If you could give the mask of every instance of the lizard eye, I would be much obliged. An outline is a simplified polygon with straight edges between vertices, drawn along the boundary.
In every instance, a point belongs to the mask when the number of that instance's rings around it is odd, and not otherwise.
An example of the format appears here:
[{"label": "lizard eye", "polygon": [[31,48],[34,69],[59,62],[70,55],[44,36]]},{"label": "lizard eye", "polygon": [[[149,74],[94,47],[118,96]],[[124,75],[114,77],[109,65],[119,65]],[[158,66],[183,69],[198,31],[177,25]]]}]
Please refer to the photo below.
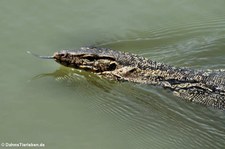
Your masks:
[{"label": "lizard eye", "polygon": [[111,63],[109,66],[108,70],[111,71],[115,70],[117,66],[117,64],[115,63]]}]

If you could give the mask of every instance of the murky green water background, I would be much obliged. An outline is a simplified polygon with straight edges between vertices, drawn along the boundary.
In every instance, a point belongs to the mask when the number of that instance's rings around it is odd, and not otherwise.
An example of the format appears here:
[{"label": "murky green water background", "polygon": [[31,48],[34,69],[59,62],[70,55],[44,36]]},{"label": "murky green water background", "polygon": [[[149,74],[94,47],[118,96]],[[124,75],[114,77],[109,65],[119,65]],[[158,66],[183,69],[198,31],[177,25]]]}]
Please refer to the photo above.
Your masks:
[{"label": "murky green water background", "polygon": [[210,69],[225,69],[225,0],[169,0],[122,0],[97,0],[93,1],[83,0],[65,0],[61,1],[55,0],[0,0],[0,6],[0,99],[0,143],[45,143],[45,148],[54,149],[58,148],[97,149],[183,149],[198,148],[217,149],[225,147],[225,113],[220,111],[185,102],[174,96],[168,91],[152,86],[129,83],[112,82],[99,78],[92,74],[69,69],[61,66],[52,61],[46,60],[40,60],[27,54],[26,50],[45,55],[49,55],[58,50],[65,48],[77,48],[81,46],[93,45],[105,47],[136,53],[148,58],[177,66],[185,66],[193,68]]}]

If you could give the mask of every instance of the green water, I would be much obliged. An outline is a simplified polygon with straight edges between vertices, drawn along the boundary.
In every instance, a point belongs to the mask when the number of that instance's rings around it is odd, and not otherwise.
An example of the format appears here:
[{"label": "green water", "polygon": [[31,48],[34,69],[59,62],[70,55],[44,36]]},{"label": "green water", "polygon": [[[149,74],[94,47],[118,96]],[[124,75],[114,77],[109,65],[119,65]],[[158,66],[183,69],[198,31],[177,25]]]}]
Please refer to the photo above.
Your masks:
[{"label": "green water", "polygon": [[[94,1],[82,0],[65,0],[61,1],[55,0],[0,0],[0,70],[0,143],[45,143],[45,148],[52,149],[60,148],[79,149],[174,149],[206,148],[208,149],[225,148],[225,111],[220,111],[185,102],[174,96],[168,91],[152,86],[129,83],[112,82],[99,78],[92,74],[62,67],[53,61],[49,60],[40,60],[26,53],[27,49],[42,55],[50,55],[56,51],[64,48],[68,49],[91,45],[106,47],[138,54],[151,59],[177,66],[185,66],[197,69],[225,69],[225,0],[219,0],[169,0],[122,0],[98,0]],[[1,146],[0,148],[11,148]]]}]

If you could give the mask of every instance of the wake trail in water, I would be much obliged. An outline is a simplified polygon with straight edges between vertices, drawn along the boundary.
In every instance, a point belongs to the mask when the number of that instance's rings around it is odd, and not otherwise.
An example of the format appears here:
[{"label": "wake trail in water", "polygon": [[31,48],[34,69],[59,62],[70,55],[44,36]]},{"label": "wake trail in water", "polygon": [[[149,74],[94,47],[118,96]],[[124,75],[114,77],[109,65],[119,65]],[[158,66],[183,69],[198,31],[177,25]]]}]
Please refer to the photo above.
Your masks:
[{"label": "wake trail in water", "polygon": [[[209,32],[214,32],[214,34],[221,34],[221,36],[225,37],[225,35],[220,32],[225,32],[225,17],[220,17],[218,18],[213,18],[205,20],[199,20],[190,22],[192,23],[182,24],[178,24],[174,25],[174,24],[167,25],[163,24],[165,25],[156,29],[145,31],[143,34],[145,34],[146,37],[138,37],[134,38],[117,40],[108,42],[107,41],[99,43],[96,43],[95,47],[96,46],[106,46],[120,43],[129,42],[149,41],[159,39],[169,38],[173,37],[174,38],[178,36],[183,36],[184,34],[188,35],[193,34],[199,34]],[[143,31],[137,31],[139,33]]]}]

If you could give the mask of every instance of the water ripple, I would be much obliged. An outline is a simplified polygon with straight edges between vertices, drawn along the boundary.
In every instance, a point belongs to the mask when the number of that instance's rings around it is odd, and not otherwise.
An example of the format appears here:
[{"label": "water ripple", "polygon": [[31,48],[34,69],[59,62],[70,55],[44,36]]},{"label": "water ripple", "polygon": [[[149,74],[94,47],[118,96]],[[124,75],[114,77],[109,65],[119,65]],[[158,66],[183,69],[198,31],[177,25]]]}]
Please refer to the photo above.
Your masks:
[{"label": "water ripple", "polygon": [[127,39],[122,39],[114,41],[111,40],[110,42],[104,41],[99,42],[101,43],[96,43],[96,46],[109,46],[109,47],[121,44],[139,42],[150,41],[162,39],[175,39],[177,40],[179,36],[185,37],[197,35],[198,36],[202,34],[211,33],[212,33],[216,36],[219,35],[224,37],[224,33],[221,32],[225,32],[225,19],[223,15],[222,17],[214,18],[209,18],[206,20],[199,20],[184,24],[180,23],[181,24],[171,24],[166,25],[164,24],[161,28],[160,26],[151,30],[152,29],[142,31],[138,30],[139,31],[131,30],[132,34],[136,33],[136,37]]},{"label": "water ripple", "polygon": [[[218,111],[198,105],[186,102],[174,96],[168,91],[161,88],[144,85],[136,85],[132,83],[121,83],[107,80],[100,78],[93,74],[82,71],[73,70],[62,67],[58,71],[48,74],[44,74],[40,76],[53,76],[55,80],[68,86],[74,90],[74,94],[84,95],[88,97],[83,102],[87,103],[88,107],[92,112],[96,112],[96,118],[100,120],[109,119],[113,127],[117,128],[124,137],[136,146],[142,146],[149,147],[149,144],[152,144],[152,148],[167,148],[169,143],[171,148],[200,148],[204,147],[213,148],[222,148],[225,144],[223,140],[225,139],[225,131],[224,112]],[[122,47],[128,49],[140,49],[139,54],[152,59],[170,63],[179,66],[186,66],[206,68],[214,68],[216,63],[218,67],[225,65],[222,52],[225,54],[220,46],[225,47],[222,43],[225,38],[225,18],[218,18],[209,20],[203,22],[202,20],[182,25],[173,25],[160,28],[156,30],[150,30],[146,33],[142,33],[143,37],[126,40],[120,40],[113,42],[102,44],[98,46],[113,47]],[[216,139],[220,143],[214,143]]]},{"label": "water ripple", "polygon": [[91,111],[96,113],[96,119],[102,120],[109,119],[113,127],[120,130],[120,134],[127,138],[129,140],[136,146],[149,146],[149,142],[154,145],[152,147],[164,148],[169,144],[176,148],[186,145],[186,148],[190,148],[190,141],[191,143],[191,147],[202,147],[202,145],[215,148],[219,148],[224,144],[215,144],[213,140],[218,140],[222,143],[225,138],[224,118],[225,119],[224,113],[208,109],[199,105],[188,103],[174,96],[168,91],[161,88],[144,85],[129,83],[121,83],[102,79],[90,73],[69,69],[62,67],[57,72],[41,75],[44,76],[53,76],[57,82],[62,83],[74,90],[74,94],[85,95],[89,98],[85,100],[81,99],[80,100],[90,106],[86,107]]}]

